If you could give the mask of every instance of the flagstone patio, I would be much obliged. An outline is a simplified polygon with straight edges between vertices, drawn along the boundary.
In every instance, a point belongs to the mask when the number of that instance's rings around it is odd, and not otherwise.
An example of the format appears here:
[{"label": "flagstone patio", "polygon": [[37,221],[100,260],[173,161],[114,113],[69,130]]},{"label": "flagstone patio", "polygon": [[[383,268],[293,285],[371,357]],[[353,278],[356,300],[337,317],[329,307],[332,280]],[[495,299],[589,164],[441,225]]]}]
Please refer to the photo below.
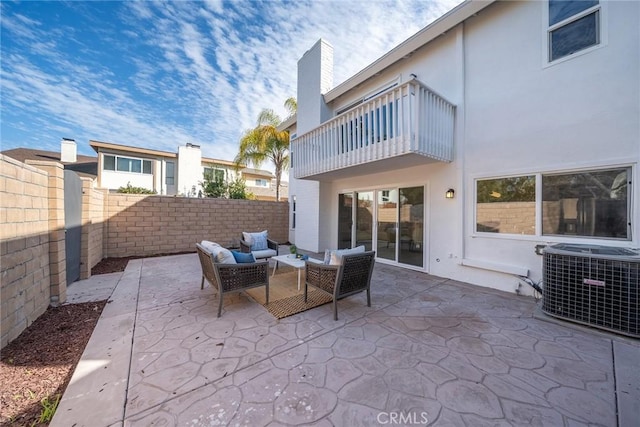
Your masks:
[{"label": "flagstone patio", "polygon": [[200,265],[196,254],[131,260],[125,272],[93,277],[69,286],[69,299],[78,302],[110,294],[108,303],[50,426],[246,425],[251,426],[300,425],[329,426],[429,425],[476,426],[480,425],[631,426],[640,418],[637,402],[640,395],[639,341],[567,323],[541,319],[534,300],[377,263],[372,284],[372,308],[367,307],[363,293],[339,301],[339,320],[334,322],[330,303],[278,321],[244,293],[225,297],[222,317],[216,318],[216,295],[211,286],[200,289]]}]

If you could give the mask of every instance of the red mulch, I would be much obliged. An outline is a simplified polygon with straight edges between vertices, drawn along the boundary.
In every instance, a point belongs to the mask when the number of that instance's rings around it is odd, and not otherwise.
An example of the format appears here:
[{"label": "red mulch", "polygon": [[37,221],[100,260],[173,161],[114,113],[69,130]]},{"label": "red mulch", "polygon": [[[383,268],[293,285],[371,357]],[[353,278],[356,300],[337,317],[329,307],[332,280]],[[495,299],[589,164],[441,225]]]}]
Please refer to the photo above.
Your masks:
[{"label": "red mulch", "polygon": [[52,403],[62,395],[81,356],[106,302],[107,301],[73,304],[57,307],[50,307],[17,338],[4,348],[0,357],[0,426],[47,426],[48,422],[39,423],[40,417],[43,410],[42,400],[46,399]]}]

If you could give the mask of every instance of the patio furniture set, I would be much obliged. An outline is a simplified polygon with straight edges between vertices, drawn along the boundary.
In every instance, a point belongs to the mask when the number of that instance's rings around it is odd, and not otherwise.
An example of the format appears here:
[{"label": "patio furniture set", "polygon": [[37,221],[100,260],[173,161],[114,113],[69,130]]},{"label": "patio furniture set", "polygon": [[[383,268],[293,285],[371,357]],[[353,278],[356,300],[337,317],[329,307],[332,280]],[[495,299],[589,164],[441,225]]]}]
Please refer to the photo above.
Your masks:
[{"label": "patio furniture set", "polygon": [[371,307],[370,286],[375,259],[375,251],[365,251],[364,246],[348,249],[326,251],[324,261],[310,258],[302,260],[293,255],[278,255],[278,242],[268,238],[268,231],[254,233],[244,233],[240,242],[240,251],[229,250],[214,242],[204,240],[196,245],[202,271],[201,289],[203,289],[205,280],[218,291],[218,308],[217,317],[221,316],[223,304],[223,296],[228,293],[239,292],[258,287],[264,286],[267,305],[269,301],[269,260],[274,259],[273,276],[279,264],[291,266],[297,271],[297,280],[298,292],[301,287],[301,274],[304,269],[304,301],[307,301],[308,287],[310,286],[332,296],[334,320],[337,320],[337,301],[341,299],[360,292],[367,291],[367,306]]}]

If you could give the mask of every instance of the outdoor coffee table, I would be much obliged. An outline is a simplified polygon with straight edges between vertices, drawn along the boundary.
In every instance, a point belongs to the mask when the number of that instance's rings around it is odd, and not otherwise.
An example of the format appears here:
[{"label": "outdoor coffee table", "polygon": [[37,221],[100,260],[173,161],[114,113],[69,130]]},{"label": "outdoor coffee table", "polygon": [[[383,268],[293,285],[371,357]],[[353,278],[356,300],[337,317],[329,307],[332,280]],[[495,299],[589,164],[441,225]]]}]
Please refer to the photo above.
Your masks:
[{"label": "outdoor coffee table", "polygon": [[[305,260],[299,259],[294,256],[296,255],[281,255],[272,257],[271,259],[275,260],[276,264],[274,266],[272,276],[274,275],[279,263],[282,263],[289,266],[294,267],[297,271],[297,282],[298,290],[302,289],[300,284],[301,276],[301,272],[305,267]],[[311,262],[317,263],[321,263],[323,261],[311,258],[306,259]]]}]

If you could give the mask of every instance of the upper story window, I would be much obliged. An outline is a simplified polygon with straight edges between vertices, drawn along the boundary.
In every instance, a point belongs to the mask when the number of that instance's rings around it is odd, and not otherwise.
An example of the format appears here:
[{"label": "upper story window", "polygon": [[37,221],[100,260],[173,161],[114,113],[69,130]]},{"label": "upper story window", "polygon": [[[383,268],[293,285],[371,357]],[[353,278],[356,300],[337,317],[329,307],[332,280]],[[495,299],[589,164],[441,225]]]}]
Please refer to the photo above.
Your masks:
[{"label": "upper story window", "polygon": [[264,179],[256,179],[255,182],[255,186],[262,187],[268,187],[268,181]]},{"label": "upper story window", "polygon": [[551,62],[591,47],[600,44],[601,20],[601,6],[598,0],[548,0],[548,15],[549,19],[547,32],[548,44],[548,60]]},{"label": "upper story window", "polygon": [[103,155],[103,169],[108,170],[122,172],[126,172],[146,174],[152,174],[152,164],[151,160],[146,160],[113,155]]},{"label": "upper story window", "polygon": [[224,182],[225,180],[225,170],[216,168],[208,167],[204,167],[204,177],[217,182]]}]

